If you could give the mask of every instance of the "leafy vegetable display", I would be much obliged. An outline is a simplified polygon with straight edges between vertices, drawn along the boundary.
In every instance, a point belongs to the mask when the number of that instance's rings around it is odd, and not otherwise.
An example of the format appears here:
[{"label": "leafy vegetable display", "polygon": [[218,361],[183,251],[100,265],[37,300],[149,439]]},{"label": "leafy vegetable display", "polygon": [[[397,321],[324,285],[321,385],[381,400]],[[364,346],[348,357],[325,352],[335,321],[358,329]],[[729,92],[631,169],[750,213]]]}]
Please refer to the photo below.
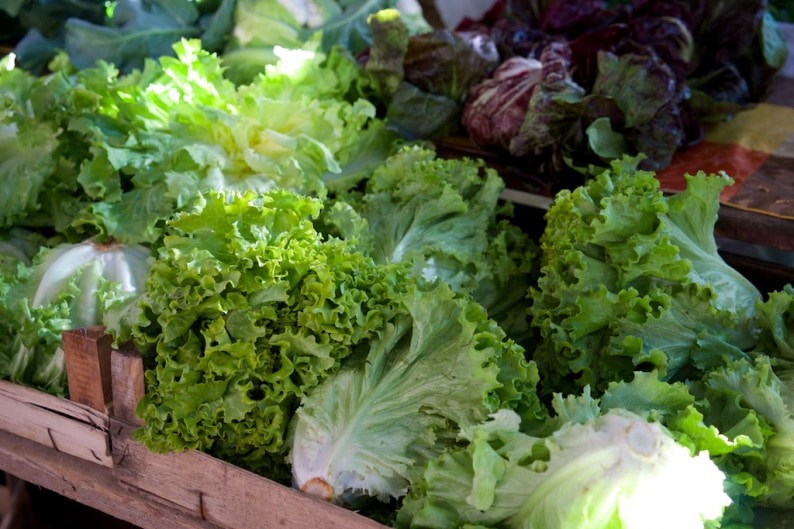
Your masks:
[{"label": "leafy vegetable display", "polygon": [[[414,2],[278,0],[120,2],[90,5],[16,0],[0,4],[5,12],[22,18],[48,12],[20,45],[22,68],[13,54],[0,60],[0,341],[0,376],[60,395],[67,393],[59,335],[65,329],[102,323],[118,344],[131,339],[144,355],[146,388],[135,437],[156,452],[194,448],[402,528],[748,528],[760,510],[794,510],[794,287],[763,293],[720,258],[714,236],[720,191],[732,182],[728,174],[689,174],[687,191],[665,197],[652,171],[698,135],[703,120],[721,117],[760,97],[785,56],[765,3],[500,1],[484,19],[453,30],[428,31]],[[420,139],[460,132],[463,125],[478,143],[512,154],[550,175],[574,170],[588,182],[555,195],[538,244],[512,222],[513,208],[501,199],[505,182],[480,159],[445,159]],[[76,10],[68,20],[54,14],[67,5]],[[99,50],[116,54],[97,62]]]},{"label": "leafy vegetable display", "polygon": [[579,392],[585,385],[601,391],[608,381],[626,379],[636,368],[657,369],[665,380],[696,379],[706,371],[731,359],[744,358],[759,340],[755,319],[755,306],[763,297],[756,287],[719,257],[714,235],[721,189],[731,181],[727,175],[688,175],[688,188],[680,194],[664,196],[652,172],[637,169],[637,159],[623,158],[582,187],[559,192],[546,216],[546,227],[541,239],[541,268],[537,286],[533,288],[531,314],[533,325],[540,330],[542,341],[533,353],[549,391]]},{"label": "leafy vegetable display", "polygon": [[529,303],[526,293],[536,274],[538,250],[536,242],[512,222],[512,205],[499,199],[505,184],[494,170],[485,168],[482,160],[462,159],[443,159],[427,148],[412,145],[390,157],[367,178],[363,190],[339,194],[321,216],[326,230],[345,239],[354,240],[361,251],[379,263],[408,262],[414,274],[430,281],[443,281],[456,291],[472,295],[514,340],[522,343],[531,338],[526,313]]},{"label": "leafy vegetable display", "polygon": [[0,317],[3,321],[1,335],[5,338],[0,349],[0,376],[56,394],[63,395],[67,393],[65,368],[61,343],[61,333],[66,330],[99,325],[122,319],[121,315],[130,309],[142,292],[145,278],[149,270],[149,249],[141,245],[99,244],[92,241],[85,241],[80,243],[62,243],[51,248],[44,247],[34,256],[30,266],[20,261],[17,271],[0,277]]},{"label": "leafy vegetable display", "polygon": [[[397,121],[405,136],[465,134],[486,149],[511,156],[529,172],[553,181],[579,183],[581,168],[593,165],[603,166],[625,154],[644,154],[643,168],[655,170],[668,166],[675,151],[701,141],[704,123],[728,116],[763,97],[771,86],[771,80],[785,63],[788,49],[765,2],[726,3],[719,1],[686,2],[678,0],[618,2],[566,0],[499,0],[481,20],[466,20],[453,32],[435,33],[432,46],[426,46],[428,35],[407,35],[401,62],[392,60],[388,74],[406,82],[384,99],[410,119]],[[488,51],[489,62],[473,68],[473,53],[458,53],[461,42],[478,42],[477,49]],[[374,54],[400,53],[400,48],[376,38],[373,43]],[[460,69],[484,74],[480,77],[443,75]],[[428,131],[427,119],[438,125]],[[410,84],[412,97],[404,96]]]}]

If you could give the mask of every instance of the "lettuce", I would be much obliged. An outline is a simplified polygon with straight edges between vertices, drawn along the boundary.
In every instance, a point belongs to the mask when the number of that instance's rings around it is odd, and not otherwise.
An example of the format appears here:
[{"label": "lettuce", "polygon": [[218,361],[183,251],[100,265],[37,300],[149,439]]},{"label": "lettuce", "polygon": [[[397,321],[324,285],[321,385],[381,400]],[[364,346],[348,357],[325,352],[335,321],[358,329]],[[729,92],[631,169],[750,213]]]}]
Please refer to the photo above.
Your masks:
[{"label": "lettuce", "polygon": [[100,244],[90,240],[78,243],[62,243],[51,248],[42,247],[29,265],[20,260],[16,273],[0,279],[0,317],[6,330],[0,330],[0,335],[7,335],[0,348],[0,376],[22,384],[30,385],[53,394],[64,395],[68,392],[63,352],[61,348],[61,335],[64,330],[103,325],[112,320],[125,325],[123,315],[133,306],[143,289],[145,277],[149,269],[150,249],[140,245]]},{"label": "lettuce", "polygon": [[[516,385],[519,391],[528,395],[534,390],[537,374],[523,359],[523,349],[504,338],[504,334],[477,304],[466,297],[455,295],[442,283],[430,289],[414,288],[407,291],[402,302],[405,308],[400,316],[382,328],[363,355],[348,358],[342,368],[304,398],[296,414],[289,458],[295,487],[324,499],[355,506],[370,498],[386,501],[403,496],[411,484],[417,481],[423,464],[454,440],[459,428],[478,423],[499,406],[514,406],[518,403],[502,396],[515,397],[519,392],[502,393],[503,385]],[[513,380],[500,380],[502,363],[518,369],[522,375]]]},{"label": "lettuce", "polygon": [[505,409],[494,415],[491,420],[465,432],[467,445],[444,454],[431,462],[424,474],[422,488],[408,499],[398,514],[397,527],[428,528],[486,527],[559,529],[577,527],[590,529],[668,527],[699,529],[717,522],[731,501],[723,489],[724,475],[704,452],[694,455],[684,446],[680,445],[662,425],[620,408],[578,421],[567,421],[549,436],[538,438],[522,433],[516,416]]},{"label": "lettuce", "polygon": [[157,453],[188,448],[201,450],[276,479],[287,477],[283,462],[287,424],[302,397],[340,368],[340,361],[366,345],[405,311],[401,305],[409,276],[403,266],[379,266],[344,241],[326,241],[312,224],[322,207],[321,200],[278,189],[267,193],[211,191],[201,195],[194,206],[170,219],[163,242],[149,276],[131,337],[147,358],[146,393],[137,410],[146,423],[134,436]]},{"label": "lettuce", "polygon": [[543,339],[534,356],[544,374],[544,392],[576,392],[587,384],[601,392],[609,381],[626,379],[633,371],[657,369],[665,380],[697,379],[708,370],[723,365],[727,360],[745,358],[759,340],[754,309],[762,294],[719,256],[713,233],[721,189],[731,181],[726,175],[707,175],[703,173],[687,176],[688,190],[668,197],[661,192],[652,172],[637,170],[637,159],[625,158],[580,188],[559,193],[546,216],[547,224],[541,239],[542,261],[537,288],[533,287],[530,314]]},{"label": "lettuce", "polygon": [[525,295],[536,274],[538,245],[516,225],[511,224],[512,206],[499,200],[505,184],[495,171],[486,168],[480,159],[441,159],[433,151],[418,146],[406,147],[379,166],[367,180],[363,192],[340,193],[320,217],[330,233],[356,242],[361,251],[369,255],[378,263],[408,262],[414,274],[427,280],[446,282],[457,292],[470,294],[487,309],[490,317],[498,322],[510,337],[523,344],[529,339],[529,325],[525,314],[530,302]]},{"label": "lettuce", "polygon": [[13,61],[4,60],[0,82],[0,226],[22,225],[64,232],[72,241],[88,238],[112,239],[126,243],[153,243],[161,236],[164,220],[177,210],[190,204],[196,194],[208,189],[253,190],[287,189],[317,196],[327,194],[326,180],[337,190],[354,185],[394,149],[395,137],[375,115],[375,106],[354,94],[358,72],[354,61],[340,49],[324,54],[308,50],[277,50],[280,58],[251,84],[237,87],[225,78],[220,58],[202,49],[198,40],[175,43],[175,55],[147,61],[144,67],[122,76],[117,68],[105,62],[75,73],[61,71],[39,78],[13,67]]}]

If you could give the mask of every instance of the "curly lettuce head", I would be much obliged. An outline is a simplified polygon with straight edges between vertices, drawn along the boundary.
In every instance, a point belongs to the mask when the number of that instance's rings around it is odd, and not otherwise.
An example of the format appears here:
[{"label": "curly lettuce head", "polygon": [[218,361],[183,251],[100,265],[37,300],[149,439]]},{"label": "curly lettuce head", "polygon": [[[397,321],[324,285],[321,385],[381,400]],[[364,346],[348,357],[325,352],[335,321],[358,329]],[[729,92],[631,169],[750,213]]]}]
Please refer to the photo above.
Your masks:
[{"label": "curly lettuce head", "polygon": [[530,334],[526,313],[528,303],[526,292],[536,273],[538,245],[512,221],[512,207],[499,199],[505,184],[496,172],[486,168],[482,159],[440,159],[434,151],[418,146],[408,146],[386,159],[367,180],[364,192],[353,192],[337,196],[336,201],[324,212],[322,218],[327,230],[349,240],[355,240],[360,249],[379,263],[408,262],[414,274],[427,280],[444,282],[457,292],[471,294],[512,337],[523,344]]},{"label": "curly lettuce head", "polygon": [[547,224],[541,240],[542,264],[537,288],[532,290],[534,300],[530,313],[545,342],[534,353],[549,386],[553,391],[574,390],[589,384],[599,391],[611,380],[625,379],[636,369],[657,369],[666,380],[685,379],[722,364],[726,358],[740,358],[756,343],[755,304],[762,296],[753,285],[719,256],[714,236],[721,189],[731,181],[727,175],[687,175],[688,188],[682,193],[665,197],[653,172],[637,170],[637,159],[626,158],[613,163],[611,168],[577,189],[559,192],[546,216]]},{"label": "curly lettuce head", "polygon": [[504,337],[504,333],[477,303],[468,296],[456,294],[443,282],[409,289],[401,298],[401,314],[382,329],[362,354],[345,362],[342,368],[304,398],[294,418],[289,458],[295,487],[325,499],[354,506],[373,498],[387,501],[403,496],[410,485],[417,481],[425,462],[449,446],[462,427],[476,424],[501,405],[533,413],[541,412],[533,395],[538,376],[534,365],[525,361],[523,349]]},{"label": "curly lettuce head", "polygon": [[283,190],[263,194],[210,192],[201,196],[195,207],[174,217],[168,224],[163,246],[149,276],[140,319],[133,329],[133,340],[146,352],[150,368],[146,373],[147,392],[138,409],[146,424],[136,434],[151,450],[162,451],[191,448],[203,450],[252,470],[275,476],[282,467],[282,450],[288,420],[303,395],[340,367],[340,362],[400,312],[396,293],[405,287],[407,274],[400,266],[379,266],[344,242],[324,240],[312,223],[323,205],[319,200]]}]

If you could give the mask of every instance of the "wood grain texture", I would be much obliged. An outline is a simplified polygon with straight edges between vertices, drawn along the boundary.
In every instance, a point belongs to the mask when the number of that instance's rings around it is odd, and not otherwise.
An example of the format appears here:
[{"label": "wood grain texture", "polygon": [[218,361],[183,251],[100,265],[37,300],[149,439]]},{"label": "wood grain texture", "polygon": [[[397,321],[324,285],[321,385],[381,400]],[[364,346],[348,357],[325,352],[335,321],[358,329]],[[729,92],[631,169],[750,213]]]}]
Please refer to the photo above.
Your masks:
[{"label": "wood grain texture", "polygon": [[144,371],[141,354],[134,348],[128,347],[112,351],[111,357],[111,370],[113,405],[112,415],[118,419],[133,424],[140,424],[143,422],[135,416],[135,410],[145,391]]},{"label": "wood grain texture", "polygon": [[111,428],[114,462],[113,473],[120,482],[144,491],[190,512],[197,518],[207,520],[225,529],[316,529],[320,527],[328,529],[384,529],[383,525],[349,510],[316,499],[297,491],[197,451],[188,451],[156,455],[130,438],[131,426],[112,418]]},{"label": "wood grain texture", "polygon": [[0,381],[0,429],[50,448],[57,452],[71,455],[98,465],[108,467],[112,465],[109,430],[109,417],[87,406],[6,381]]},{"label": "wood grain texture", "polygon": [[111,336],[105,333],[104,327],[98,326],[65,331],[62,335],[62,343],[66,368],[70,400],[81,403],[103,412],[107,412],[112,398],[110,363],[112,340]]},{"label": "wood grain texture", "polygon": [[215,525],[188,515],[177,509],[158,501],[154,501],[146,494],[117,482],[109,468],[98,465],[89,464],[84,460],[62,453],[43,445],[0,430],[0,468],[17,477],[120,519],[134,524],[144,529],[219,529]]}]

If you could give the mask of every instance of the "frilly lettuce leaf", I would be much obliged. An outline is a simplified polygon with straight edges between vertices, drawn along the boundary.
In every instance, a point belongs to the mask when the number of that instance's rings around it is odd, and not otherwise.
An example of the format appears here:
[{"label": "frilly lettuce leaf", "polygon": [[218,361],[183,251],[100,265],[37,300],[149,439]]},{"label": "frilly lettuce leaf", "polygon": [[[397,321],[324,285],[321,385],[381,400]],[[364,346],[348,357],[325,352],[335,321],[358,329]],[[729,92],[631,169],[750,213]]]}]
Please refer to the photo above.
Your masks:
[{"label": "frilly lettuce leaf", "polygon": [[771,356],[782,358],[788,361],[794,361],[794,284],[787,284],[782,289],[768,293],[767,298],[764,302],[757,305],[758,324],[761,329],[761,335],[759,341],[759,348]]},{"label": "frilly lettuce leaf", "polygon": [[334,203],[323,213],[322,220],[331,233],[356,242],[361,250],[379,263],[407,262],[416,275],[430,281],[444,281],[456,291],[470,294],[488,309],[490,317],[500,323],[510,337],[520,342],[528,338],[529,328],[525,313],[529,303],[525,295],[534,274],[538,252],[536,243],[516,225],[511,224],[512,208],[499,199],[505,184],[495,171],[486,168],[480,159],[442,159],[429,149],[413,146],[406,147],[379,166],[367,180],[364,191],[338,195]]},{"label": "frilly lettuce leaf", "polygon": [[[421,486],[404,503],[398,514],[396,526],[401,528],[526,527],[561,528],[574,527],[591,528],[702,527],[706,524],[718,522],[731,500],[723,490],[724,475],[704,452],[696,455],[678,443],[663,426],[623,409],[616,408],[580,422],[565,422],[551,435],[539,438],[522,433],[517,422],[504,410],[467,434],[467,446],[448,451],[428,464]],[[683,495],[692,501],[678,503],[674,510],[668,507]]]},{"label": "frilly lettuce leaf", "polygon": [[201,450],[277,479],[284,477],[283,452],[287,423],[302,396],[339,369],[340,361],[367,343],[403,311],[399,294],[408,284],[408,272],[398,266],[380,266],[342,241],[325,241],[312,222],[322,207],[320,200],[280,190],[262,194],[247,192],[206,192],[191,209],[175,216],[168,224],[162,247],[150,273],[139,317],[132,330],[132,338],[147,358],[146,393],[137,410],[146,423],[134,436],[157,452],[190,448]]},{"label": "frilly lettuce leaf", "polygon": [[768,356],[758,355],[753,360],[741,359],[709,373],[704,380],[704,394],[710,405],[705,419],[727,432],[743,431],[754,440],[754,446],[722,462],[739,477],[743,477],[742,484],[746,493],[756,504],[781,508],[794,508],[794,409],[794,395],[790,386],[781,380],[776,367]]},{"label": "frilly lettuce leaf", "polygon": [[755,302],[761,299],[761,293],[744,277],[724,262],[715,249],[714,232],[720,190],[731,181],[726,175],[689,175],[687,191],[665,198],[653,173],[636,169],[637,159],[624,158],[580,188],[560,192],[546,216],[547,225],[541,239],[542,260],[538,285],[532,289],[533,304],[530,313],[544,340],[535,353],[548,391],[574,392],[589,384],[597,394],[611,381],[624,379],[637,369],[658,369],[664,380],[696,379],[708,369],[747,355],[759,338],[755,322]]},{"label": "frilly lettuce leaf", "polygon": [[[484,310],[468,298],[454,294],[445,284],[441,283],[429,289],[412,288],[401,298],[405,311],[379,332],[364,355],[349,359],[339,372],[308,393],[297,410],[289,459],[292,466],[293,485],[300,489],[343,504],[354,505],[370,496],[385,501],[403,496],[409,485],[417,480],[424,462],[438,453],[454,438],[459,428],[476,424],[501,405],[516,405],[499,397],[500,382],[499,377],[502,358],[511,363],[523,362],[523,349],[504,339],[504,333],[487,316]],[[523,391],[530,392],[534,389],[530,377],[533,372],[524,363]]]}]

